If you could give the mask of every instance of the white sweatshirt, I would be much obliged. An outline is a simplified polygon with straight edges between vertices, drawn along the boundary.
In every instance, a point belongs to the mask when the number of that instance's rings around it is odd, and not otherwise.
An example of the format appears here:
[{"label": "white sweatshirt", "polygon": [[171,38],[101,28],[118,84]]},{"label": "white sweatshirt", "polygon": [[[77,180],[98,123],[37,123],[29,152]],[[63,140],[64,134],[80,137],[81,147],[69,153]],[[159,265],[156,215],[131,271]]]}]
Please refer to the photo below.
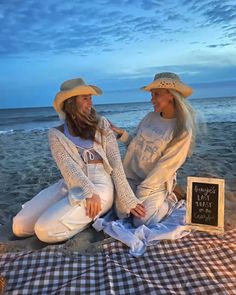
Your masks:
[{"label": "white sweatshirt", "polygon": [[192,132],[185,132],[178,141],[172,147],[167,147],[168,143],[172,140],[174,128],[176,123],[176,119],[166,119],[161,117],[160,113],[155,112],[151,112],[146,115],[137,128],[134,136],[130,136],[125,130],[124,134],[118,140],[129,145],[123,162],[124,169],[127,178],[137,183],[138,185],[136,193],[136,197],[144,199],[153,189],[156,189],[165,183],[172,181],[177,171],[185,161],[189,150],[191,140]]}]

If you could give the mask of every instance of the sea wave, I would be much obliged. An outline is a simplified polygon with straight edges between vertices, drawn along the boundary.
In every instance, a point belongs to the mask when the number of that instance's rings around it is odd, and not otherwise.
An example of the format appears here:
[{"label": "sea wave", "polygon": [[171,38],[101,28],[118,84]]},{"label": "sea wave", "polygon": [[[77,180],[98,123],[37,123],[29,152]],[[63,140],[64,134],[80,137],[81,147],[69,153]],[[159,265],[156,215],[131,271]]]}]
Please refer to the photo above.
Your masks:
[{"label": "sea wave", "polygon": [[[0,130],[0,136],[3,135],[11,134],[16,133],[23,133],[27,134],[30,133],[43,132],[47,132],[51,127],[36,127],[38,128],[20,129],[14,129],[4,130]],[[227,118],[227,120],[214,120],[209,119],[208,121],[204,120],[198,120],[198,123],[210,124],[214,124],[229,123],[236,124],[236,122],[235,118]],[[122,128],[127,130],[135,128],[137,125],[137,124],[133,122],[128,124],[125,122],[120,121],[118,122],[112,122],[114,123],[118,126]]]},{"label": "sea wave", "polygon": [[[9,134],[15,132],[33,132],[36,130],[45,131],[52,127],[59,125],[60,123],[59,119],[53,108],[49,107],[50,108],[34,108],[16,109],[0,110],[0,134]],[[123,128],[128,128],[137,126],[140,121],[148,112],[152,111],[152,106],[150,102],[129,103],[100,105],[96,106],[98,113],[110,120],[114,124]],[[214,99],[214,104],[212,99],[193,99],[190,101],[196,111],[201,117],[200,121],[207,123],[236,122],[236,98],[226,98]]]},{"label": "sea wave", "polygon": [[45,116],[47,117],[41,116],[32,116],[18,117],[14,117],[8,118],[1,122],[0,120],[0,126],[4,126],[6,125],[6,121],[7,119],[7,124],[24,124],[38,122],[38,123],[43,122],[48,122],[57,121],[59,120],[57,115],[54,115],[50,116]]},{"label": "sea wave", "polygon": [[128,108],[130,109],[114,110],[110,111],[112,110],[98,110],[98,113],[103,116],[109,115],[122,114],[126,113],[135,112],[139,111],[140,110],[136,108],[132,109]]},{"label": "sea wave", "polygon": [[3,134],[7,134],[12,133],[15,131],[12,129],[8,130],[3,130],[1,131],[0,129],[0,135]]},{"label": "sea wave", "polygon": [[42,127],[40,128],[24,129],[18,129],[12,130],[14,129],[8,130],[3,130],[1,131],[0,129],[0,135],[10,134],[17,133],[27,133],[25,134],[30,133],[47,131],[52,127]]}]

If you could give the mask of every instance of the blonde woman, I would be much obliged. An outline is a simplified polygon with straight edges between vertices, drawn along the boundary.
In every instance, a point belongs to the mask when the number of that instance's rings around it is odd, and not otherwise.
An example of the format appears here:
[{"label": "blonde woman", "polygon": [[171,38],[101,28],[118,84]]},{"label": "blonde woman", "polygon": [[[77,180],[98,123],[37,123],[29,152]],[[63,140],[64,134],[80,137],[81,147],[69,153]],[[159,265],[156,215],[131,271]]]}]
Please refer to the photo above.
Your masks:
[{"label": "blonde woman", "polygon": [[59,182],[45,189],[24,205],[21,211],[13,218],[13,232],[20,237],[26,237],[35,234],[42,242],[51,243],[63,241],[68,239],[89,226],[94,219],[105,213],[112,207],[114,197],[118,207],[123,214],[132,214],[137,217],[145,216],[145,212],[140,200],[136,198],[127,181],[124,172],[116,140],[108,122],[105,118],[98,115],[92,104],[92,95],[99,95],[103,92],[96,86],[86,84],[81,78],[66,81],[61,85],[60,90],[56,95],[53,105],[59,116],[65,120],[64,124],[49,131],[49,143],[53,157],[63,177]]},{"label": "blonde woman", "polygon": [[[171,213],[178,200],[173,192],[176,182],[176,172],[183,164],[190,153],[194,143],[195,133],[195,121],[194,112],[186,99],[192,93],[192,89],[181,81],[179,77],[173,73],[166,72],[156,74],[153,81],[142,89],[151,93],[151,100],[154,110],[146,115],[139,124],[134,135],[130,135],[125,131],[111,124],[111,127],[118,136],[118,140],[127,144],[127,151],[123,163],[126,176],[137,198],[141,201],[144,206],[146,213],[145,217],[138,218],[134,217],[134,225],[137,226],[144,224],[151,225],[158,223]],[[121,214],[118,207],[117,212],[121,217]]]}]

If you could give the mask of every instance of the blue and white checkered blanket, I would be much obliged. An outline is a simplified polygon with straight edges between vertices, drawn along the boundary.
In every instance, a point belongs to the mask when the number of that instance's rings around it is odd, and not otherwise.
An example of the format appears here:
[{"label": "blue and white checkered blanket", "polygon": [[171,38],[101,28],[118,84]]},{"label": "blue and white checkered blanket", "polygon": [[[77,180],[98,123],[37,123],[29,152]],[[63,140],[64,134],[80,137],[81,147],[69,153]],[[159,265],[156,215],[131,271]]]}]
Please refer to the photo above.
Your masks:
[{"label": "blue and white checkered blanket", "polygon": [[139,295],[163,294],[236,294],[236,229],[225,232],[224,236],[211,235],[207,233],[193,232],[189,235],[180,239],[172,241],[168,240],[162,240],[157,245],[149,246],[143,256],[136,258],[130,255],[128,247],[117,241],[104,245],[101,253],[90,256],[80,255],[76,252],[68,253],[63,252],[57,247],[30,252],[10,253],[1,255],[0,264],[0,272],[7,280],[7,287],[5,293],[9,295],[18,294],[58,294],[108,294],[126,295],[131,294]]}]

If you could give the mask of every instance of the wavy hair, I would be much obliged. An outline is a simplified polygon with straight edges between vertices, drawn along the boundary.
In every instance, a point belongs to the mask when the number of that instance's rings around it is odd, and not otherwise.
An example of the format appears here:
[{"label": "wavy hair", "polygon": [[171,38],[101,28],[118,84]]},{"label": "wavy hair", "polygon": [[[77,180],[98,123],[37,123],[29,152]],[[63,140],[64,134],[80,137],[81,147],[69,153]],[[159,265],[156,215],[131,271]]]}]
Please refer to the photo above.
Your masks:
[{"label": "wavy hair", "polygon": [[188,153],[189,157],[192,153],[195,145],[196,133],[196,115],[194,110],[188,102],[186,98],[185,98],[178,92],[174,90],[170,89],[167,90],[174,96],[174,103],[176,114],[176,124],[174,132],[172,141],[168,145],[171,146],[176,142],[187,132],[187,133],[191,132],[192,133],[191,142],[190,148]]},{"label": "wavy hair", "polygon": [[93,107],[92,107],[91,111],[89,115],[82,113],[78,106],[76,102],[76,96],[70,98],[65,101],[62,109],[65,114],[65,120],[68,125],[69,129],[73,132],[73,136],[79,136],[84,139],[88,139],[95,140],[95,134],[97,130],[100,130],[98,126],[101,117],[100,116]]}]

